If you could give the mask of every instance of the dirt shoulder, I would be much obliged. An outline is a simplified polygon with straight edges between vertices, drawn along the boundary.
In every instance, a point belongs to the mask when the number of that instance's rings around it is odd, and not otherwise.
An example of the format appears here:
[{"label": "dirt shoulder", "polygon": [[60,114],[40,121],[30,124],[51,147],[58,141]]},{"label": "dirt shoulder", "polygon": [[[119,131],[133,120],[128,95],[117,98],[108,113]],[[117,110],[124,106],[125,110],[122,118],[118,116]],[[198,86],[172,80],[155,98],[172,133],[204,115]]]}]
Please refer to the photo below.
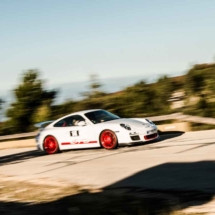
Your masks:
[{"label": "dirt shoulder", "polygon": [[4,141],[0,141],[0,150],[4,149],[19,148],[24,148],[31,147],[36,149],[36,144],[35,139],[31,138],[33,139],[26,139],[16,140],[10,141],[12,140]]},{"label": "dirt shoulder", "polygon": [[[190,210],[190,206],[201,205],[211,200],[211,196],[201,193],[185,193],[163,192],[150,190],[127,188],[108,190],[93,190],[73,185],[64,184],[60,182],[50,183],[45,178],[35,183],[23,181],[16,181],[1,177],[0,182],[0,214],[27,215],[27,214],[36,215],[54,214],[71,215],[101,215],[135,215],[156,214],[161,215],[165,214],[169,215],[190,214],[206,214],[207,210],[206,208],[199,210]],[[185,212],[189,208],[190,211]]]}]

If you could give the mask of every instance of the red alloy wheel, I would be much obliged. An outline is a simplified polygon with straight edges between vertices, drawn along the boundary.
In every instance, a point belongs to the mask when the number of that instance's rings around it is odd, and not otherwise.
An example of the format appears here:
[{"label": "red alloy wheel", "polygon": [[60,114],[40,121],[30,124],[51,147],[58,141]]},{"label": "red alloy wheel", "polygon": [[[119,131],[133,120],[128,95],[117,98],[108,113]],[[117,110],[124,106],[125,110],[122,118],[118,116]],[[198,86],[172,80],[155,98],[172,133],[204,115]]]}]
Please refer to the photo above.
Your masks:
[{"label": "red alloy wheel", "polygon": [[56,139],[52,136],[47,136],[44,141],[44,150],[49,154],[53,154],[58,152],[59,150],[58,144]]},{"label": "red alloy wheel", "polygon": [[114,149],[116,148],[118,144],[117,142],[117,138],[114,132],[109,130],[105,130],[101,133],[100,138],[100,142],[102,146],[106,149]]}]

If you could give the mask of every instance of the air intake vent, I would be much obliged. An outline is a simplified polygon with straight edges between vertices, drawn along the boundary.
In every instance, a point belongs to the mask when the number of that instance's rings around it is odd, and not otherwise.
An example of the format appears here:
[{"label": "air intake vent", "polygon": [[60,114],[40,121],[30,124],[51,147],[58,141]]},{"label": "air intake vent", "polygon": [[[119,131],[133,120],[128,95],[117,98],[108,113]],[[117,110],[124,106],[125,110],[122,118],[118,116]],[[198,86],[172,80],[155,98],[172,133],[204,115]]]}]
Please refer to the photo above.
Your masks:
[{"label": "air intake vent", "polygon": [[144,136],[145,140],[155,139],[158,135],[156,134],[158,133],[154,133],[154,134]]}]

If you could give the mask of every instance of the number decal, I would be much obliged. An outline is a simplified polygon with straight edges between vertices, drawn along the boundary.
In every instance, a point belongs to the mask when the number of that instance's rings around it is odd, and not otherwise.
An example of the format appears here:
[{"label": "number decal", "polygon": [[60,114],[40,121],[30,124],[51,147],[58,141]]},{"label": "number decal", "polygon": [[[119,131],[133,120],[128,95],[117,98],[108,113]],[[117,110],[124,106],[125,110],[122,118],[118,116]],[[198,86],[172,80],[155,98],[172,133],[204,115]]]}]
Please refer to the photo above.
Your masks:
[{"label": "number decal", "polygon": [[74,131],[70,131],[70,136],[76,137],[74,136],[79,136],[79,131],[77,130],[72,130]]}]

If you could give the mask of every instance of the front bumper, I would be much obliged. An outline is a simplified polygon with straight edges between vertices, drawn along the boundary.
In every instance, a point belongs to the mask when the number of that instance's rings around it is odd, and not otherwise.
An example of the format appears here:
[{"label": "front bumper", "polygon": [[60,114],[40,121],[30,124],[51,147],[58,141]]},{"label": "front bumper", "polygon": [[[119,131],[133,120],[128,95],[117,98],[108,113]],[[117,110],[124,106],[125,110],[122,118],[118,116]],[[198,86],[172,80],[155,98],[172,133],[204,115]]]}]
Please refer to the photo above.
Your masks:
[{"label": "front bumper", "polygon": [[124,139],[124,141],[119,141],[119,145],[121,146],[132,145],[138,144],[142,144],[146,142],[148,142],[159,139],[160,137],[158,133],[159,132],[156,132],[152,134],[138,134],[130,136]]}]

